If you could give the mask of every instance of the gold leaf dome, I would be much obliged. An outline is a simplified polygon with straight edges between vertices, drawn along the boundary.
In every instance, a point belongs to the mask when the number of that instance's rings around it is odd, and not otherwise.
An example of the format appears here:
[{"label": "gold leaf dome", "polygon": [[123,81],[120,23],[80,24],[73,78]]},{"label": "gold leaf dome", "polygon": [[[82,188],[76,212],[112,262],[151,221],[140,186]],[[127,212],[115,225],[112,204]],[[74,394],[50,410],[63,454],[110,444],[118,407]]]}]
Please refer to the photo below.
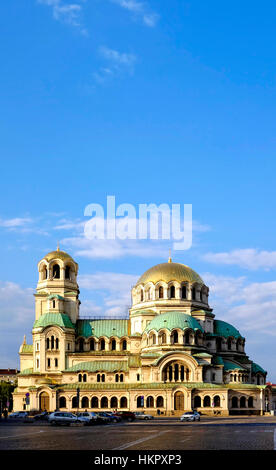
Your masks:
[{"label": "gold leaf dome", "polygon": [[54,259],[59,259],[64,261],[69,260],[74,262],[73,258],[67,253],[63,251],[59,250],[55,250],[47,254],[44,258],[45,259],[49,262]]},{"label": "gold leaf dome", "polygon": [[163,281],[167,283],[171,281],[184,282],[188,282],[192,283],[196,282],[203,285],[204,283],[200,276],[193,270],[189,267],[183,264],[171,262],[169,258],[169,262],[156,265],[147,270],[139,279],[136,285],[143,284],[145,285],[146,283],[151,282],[155,284],[160,281]]}]

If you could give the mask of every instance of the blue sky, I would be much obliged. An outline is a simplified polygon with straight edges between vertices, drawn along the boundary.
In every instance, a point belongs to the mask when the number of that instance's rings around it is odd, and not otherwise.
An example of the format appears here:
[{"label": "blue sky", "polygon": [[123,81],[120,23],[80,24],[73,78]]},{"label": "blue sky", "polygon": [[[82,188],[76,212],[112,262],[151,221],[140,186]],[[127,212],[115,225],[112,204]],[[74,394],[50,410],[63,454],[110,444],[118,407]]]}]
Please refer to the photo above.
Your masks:
[{"label": "blue sky", "polygon": [[275,116],[276,80],[275,25],[276,7],[274,2],[240,2],[156,0],[13,0],[0,5],[1,55],[0,94],[1,126],[0,291],[1,367],[18,367],[17,352],[25,332],[30,342],[34,311],[33,295],[37,280],[37,262],[60,241],[61,247],[74,256],[79,263],[82,313],[94,315],[125,313],[129,304],[129,289],[139,275],[151,266],[167,259],[170,242],[149,242],[87,243],[83,238],[84,207],[90,203],[106,204],[106,195],[115,195],[117,204],[165,203],[192,204],[194,225],[193,244],[190,250],[172,253],[173,259],[189,265],[201,275],[210,289],[210,302],[217,317],[233,323],[247,339],[246,349],[251,358],[268,370],[268,379],[276,382],[275,351],[276,326],[275,175]]}]

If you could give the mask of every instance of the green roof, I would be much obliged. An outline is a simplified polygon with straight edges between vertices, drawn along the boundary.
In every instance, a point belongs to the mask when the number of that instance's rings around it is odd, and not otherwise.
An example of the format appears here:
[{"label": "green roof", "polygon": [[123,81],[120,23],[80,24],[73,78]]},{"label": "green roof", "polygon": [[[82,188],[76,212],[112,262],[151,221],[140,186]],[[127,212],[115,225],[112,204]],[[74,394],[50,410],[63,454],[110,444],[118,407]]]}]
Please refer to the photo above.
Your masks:
[{"label": "green roof", "polygon": [[113,337],[111,336],[119,337],[123,337],[128,335],[128,320],[122,319],[105,319],[103,320],[78,320],[76,324],[76,332],[77,336],[89,337],[93,336],[98,338],[103,336],[108,337]]},{"label": "green roof", "polygon": [[248,369],[246,369],[239,365],[230,361],[224,360],[223,359],[224,365],[224,370],[226,371],[239,370],[244,371],[248,371]]},{"label": "green roof", "polygon": [[33,328],[40,328],[40,327],[44,328],[51,325],[56,325],[61,327],[62,328],[70,328],[74,329],[74,326],[71,321],[68,315],[67,314],[59,313],[44,313],[44,314],[40,316],[38,320],[36,320],[33,326]]},{"label": "green roof", "polygon": [[240,333],[235,327],[228,323],[220,320],[214,320],[214,335],[217,336],[227,337],[242,338],[241,334]]},{"label": "green roof", "polygon": [[102,371],[109,372],[124,371],[124,372],[128,371],[128,365],[127,361],[90,361],[88,362],[83,362],[76,364],[75,365],[71,367],[66,369],[65,372],[73,372],[80,371],[84,370],[90,372],[95,372]]},{"label": "green roof", "polygon": [[22,346],[21,353],[32,353],[33,351],[33,345],[31,345],[23,344]]},{"label": "green roof", "polygon": [[64,297],[61,296],[57,294],[52,294],[48,296],[48,299],[55,299],[64,300]]},{"label": "green roof", "polygon": [[[85,392],[90,390],[93,391],[101,390],[105,391],[110,390],[120,390],[124,391],[131,390],[167,390],[175,388],[176,384],[174,383],[165,383],[161,382],[149,383],[105,383],[80,383],[77,382],[69,384],[60,384],[55,387],[56,389],[67,390],[75,390],[80,387],[80,390]],[[194,389],[200,390],[201,389],[209,390],[216,389],[250,389],[254,390],[265,389],[266,387],[265,385],[243,384],[220,384],[197,382],[186,382],[181,384],[177,384],[178,388],[184,387],[191,390]]]},{"label": "green roof", "polygon": [[19,375],[28,375],[33,373],[33,368],[27,368],[29,369],[25,369],[18,374]]},{"label": "green roof", "polygon": [[251,368],[252,373],[254,374],[258,372],[260,372],[264,374],[268,373],[262,368],[262,367],[257,364],[253,362]]},{"label": "green roof", "polygon": [[203,330],[199,322],[195,318],[190,315],[177,311],[173,311],[157,315],[147,326],[144,331],[147,332],[153,330],[159,331],[161,329],[165,328],[171,330],[175,328],[179,328],[183,330],[189,328],[203,332]]}]

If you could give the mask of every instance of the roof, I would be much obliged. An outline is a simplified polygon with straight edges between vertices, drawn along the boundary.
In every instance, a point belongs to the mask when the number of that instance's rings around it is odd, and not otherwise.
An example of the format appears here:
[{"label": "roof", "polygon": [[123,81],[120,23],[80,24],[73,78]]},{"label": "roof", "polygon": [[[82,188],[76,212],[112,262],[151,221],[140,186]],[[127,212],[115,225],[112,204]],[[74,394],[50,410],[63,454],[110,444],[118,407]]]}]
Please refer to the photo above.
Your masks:
[{"label": "roof", "polygon": [[33,351],[33,345],[23,344],[21,348],[21,351],[19,352],[23,353],[27,353],[31,354]]},{"label": "roof", "polygon": [[196,282],[200,284],[204,284],[204,283],[200,276],[194,271],[189,267],[183,264],[179,263],[168,262],[156,265],[147,270],[139,279],[135,285],[144,284],[150,282],[157,283],[158,281],[162,281],[166,282],[175,281],[181,282],[185,281],[192,282],[190,283]]},{"label": "roof", "polygon": [[179,328],[183,330],[189,328],[203,332],[203,329],[200,324],[195,318],[190,315],[177,311],[173,311],[157,315],[147,326],[144,331],[147,332],[151,330],[159,331],[161,329],[165,328],[171,330],[175,328]]},{"label": "roof", "polygon": [[226,337],[243,338],[238,330],[232,325],[224,321],[220,320],[214,320],[214,333],[209,335]]},{"label": "roof", "polygon": [[54,250],[56,251],[53,251],[44,256],[43,259],[46,259],[48,262],[54,259],[60,259],[64,261],[67,260],[73,261],[74,262],[73,258],[67,253],[63,251],[59,250]]},{"label": "roof", "polygon": [[109,372],[124,371],[124,372],[128,371],[128,362],[126,361],[90,361],[88,362],[83,362],[76,364],[75,365],[71,367],[66,369],[65,372],[71,372],[82,371],[95,372],[102,371]]},{"label": "roof", "polygon": [[56,325],[61,327],[62,328],[69,328],[74,329],[74,326],[71,321],[69,316],[67,314],[59,313],[45,313],[39,317],[34,323],[33,328],[40,328],[40,327],[44,328],[51,325]]},{"label": "roof", "polygon": [[257,364],[253,362],[251,366],[251,370],[253,374],[258,373],[256,372],[260,372],[264,374],[268,373],[262,368],[262,367]]},{"label": "roof", "polygon": [[248,369],[245,368],[237,364],[230,361],[224,360],[223,359],[224,365],[224,370],[226,371],[239,370],[248,372]]},{"label": "roof", "polygon": [[116,336],[120,338],[128,335],[128,324],[129,320],[121,319],[107,319],[103,320],[77,320],[76,327],[76,332],[77,336],[89,337],[93,336],[98,338],[103,336],[108,337]]}]

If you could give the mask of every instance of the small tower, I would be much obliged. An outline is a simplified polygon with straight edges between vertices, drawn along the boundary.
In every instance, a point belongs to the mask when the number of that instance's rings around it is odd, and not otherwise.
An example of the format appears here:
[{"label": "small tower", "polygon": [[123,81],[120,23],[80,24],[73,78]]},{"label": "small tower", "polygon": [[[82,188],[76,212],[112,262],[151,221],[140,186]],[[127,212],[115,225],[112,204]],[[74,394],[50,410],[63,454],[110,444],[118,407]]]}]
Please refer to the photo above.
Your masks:
[{"label": "small tower", "polygon": [[72,323],[75,324],[79,315],[79,288],[77,283],[78,265],[68,253],[60,250],[58,246],[56,251],[49,252],[38,264],[39,278],[35,295],[36,299],[36,320],[45,313],[64,313],[68,315]]}]

